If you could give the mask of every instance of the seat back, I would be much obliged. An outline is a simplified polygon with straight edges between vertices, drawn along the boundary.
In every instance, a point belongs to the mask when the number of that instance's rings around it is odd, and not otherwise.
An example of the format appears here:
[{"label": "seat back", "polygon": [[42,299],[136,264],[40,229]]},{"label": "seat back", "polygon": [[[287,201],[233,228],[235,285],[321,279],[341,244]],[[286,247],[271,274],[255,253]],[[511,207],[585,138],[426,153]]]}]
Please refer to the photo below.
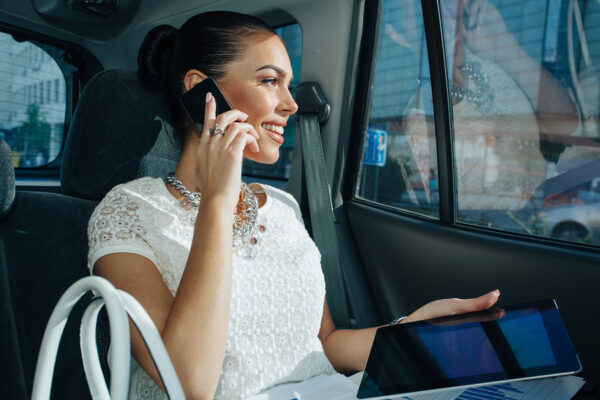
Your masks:
[{"label": "seat back", "polygon": [[118,70],[108,70],[97,74],[88,82],[77,106],[66,141],[61,171],[61,189],[63,194],[86,199],[101,200],[110,189],[116,185],[144,176],[163,177],[174,171],[181,153],[181,143],[174,139],[169,108],[164,96],[143,86],[134,71]]},{"label": "seat back", "polygon": [[[90,80],[82,93],[65,142],[61,172],[61,194],[15,190],[12,156],[6,145],[1,146],[0,178],[2,182],[0,197],[0,313],[0,353],[7,362],[0,367],[0,398],[30,399],[35,367],[43,333],[53,308],[63,293],[72,283],[89,274],[87,267],[87,223],[97,203],[113,186],[143,176],[164,176],[175,169],[180,153],[180,145],[173,138],[169,122],[169,108],[162,96],[143,87],[135,72],[118,70],[103,71]],[[90,397],[84,374],[79,347],[78,323],[89,300],[88,295],[73,311],[63,334],[53,379],[52,398],[83,399]],[[100,352],[103,359],[108,349],[108,329],[101,319],[99,325]]]},{"label": "seat back", "polygon": [[[2,190],[4,198],[9,198],[8,192],[14,193],[11,204],[4,208],[6,212],[0,222],[0,312],[2,323],[0,327],[0,352],[3,356],[2,371],[0,382],[0,398],[21,399],[30,399],[33,377],[39,348],[46,323],[55,304],[72,282],[89,274],[86,267],[87,247],[86,222],[95,206],[95,202],[44,192],[28,192],[15,190],[14,177],[12,182],[3,181]],[[57,373],[54,382],[54,397],[65,399],[90,397],[81,367],[81,359],[78,349],[78,325],[68,323],[57,363]],[[2,176],[15,176],[11,166],[3,165]],[[10,156],[5,147],[0,145],[5,150],[0,158]],[[77,307],[80,313],[84,310]]]}]

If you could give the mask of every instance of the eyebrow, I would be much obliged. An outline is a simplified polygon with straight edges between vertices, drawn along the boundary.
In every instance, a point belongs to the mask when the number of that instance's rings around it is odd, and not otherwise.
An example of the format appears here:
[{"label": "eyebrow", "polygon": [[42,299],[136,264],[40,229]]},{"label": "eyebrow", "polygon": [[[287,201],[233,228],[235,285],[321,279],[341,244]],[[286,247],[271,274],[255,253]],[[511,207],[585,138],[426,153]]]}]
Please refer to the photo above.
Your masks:
[{"label": "eyebrow", "polygon": [[287,76],[286,72],[284,70],[277,66],[270,64],[266,65],[265,65],[257,69],[256,72],[266,69],[271,69],[277,72],[280,76],[285,77]]}]

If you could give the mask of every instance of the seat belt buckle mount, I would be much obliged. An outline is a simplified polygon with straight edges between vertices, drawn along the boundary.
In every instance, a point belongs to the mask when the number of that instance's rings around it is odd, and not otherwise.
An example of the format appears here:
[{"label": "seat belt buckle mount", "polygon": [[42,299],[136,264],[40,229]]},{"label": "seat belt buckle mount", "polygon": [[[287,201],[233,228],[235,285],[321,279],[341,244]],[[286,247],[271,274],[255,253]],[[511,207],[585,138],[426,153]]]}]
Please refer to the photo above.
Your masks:
[{"label": "seat belt buckle mount", "polygon": [[295,93],[295,100],[298,106],[298,113],[303,113],[318,114],[318,120],[320,125],[323,126],[329,119],[331,112],[331,108],[326,99],[318,83],[314,82],[302,82],[298,84]]}]

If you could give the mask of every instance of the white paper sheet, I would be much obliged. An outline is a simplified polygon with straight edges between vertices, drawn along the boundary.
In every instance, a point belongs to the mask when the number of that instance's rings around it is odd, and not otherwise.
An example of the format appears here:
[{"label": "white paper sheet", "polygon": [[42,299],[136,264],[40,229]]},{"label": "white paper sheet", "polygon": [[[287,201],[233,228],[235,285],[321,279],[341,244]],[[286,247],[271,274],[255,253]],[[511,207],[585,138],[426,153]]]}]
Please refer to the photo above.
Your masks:
[{"label": "white paper sheet", "polygon": [[575,376],[566,376],[562,377],[550,378],[512,382],[499,385],[495,385],[465,389],[455,389],[432,394],[416,395],[400,398],[414,400],[521,400],[564,400],[571,399],[583,385],[585,383],[583,379]]},{"label": "white paper sheet", "polygon": [[298,383],[280,385],[266,391],[256,396],[245,399],[248,400],[290,400],[294,399],[299,400],[354,400],[358,389],[358,385],[350,379],[339,373],[334,375],[320,375]]},{"label": "white paper sheet", "polygon": [[[571,399],[585,383],[583,379],[575,376],[566,376],[553,378],[513,382],[504,384],[465,389],[454,389],[428,394],[415,395],[400,397],[390,396],[390,398],[397,398],[411,400],[536,400],[562,400]],[[355,400],[361,377],[361,373],[349,377],[339,374],[330,376],[326,375],[320,375],[302,382],[279,385],[247,400]]]}]

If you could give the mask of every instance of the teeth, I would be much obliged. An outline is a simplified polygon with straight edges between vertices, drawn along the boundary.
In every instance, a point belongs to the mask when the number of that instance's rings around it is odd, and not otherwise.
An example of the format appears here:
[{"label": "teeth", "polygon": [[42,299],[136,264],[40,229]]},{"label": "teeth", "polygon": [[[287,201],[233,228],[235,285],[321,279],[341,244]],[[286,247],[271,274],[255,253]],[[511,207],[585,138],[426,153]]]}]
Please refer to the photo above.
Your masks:
[{"label": "teeth", "polygon": [[269,124],[262,124],[261,126],[266,129],[272,131],[273,131],[279,134],[283,134],[284,133],[284,129],[282,126]]}]

